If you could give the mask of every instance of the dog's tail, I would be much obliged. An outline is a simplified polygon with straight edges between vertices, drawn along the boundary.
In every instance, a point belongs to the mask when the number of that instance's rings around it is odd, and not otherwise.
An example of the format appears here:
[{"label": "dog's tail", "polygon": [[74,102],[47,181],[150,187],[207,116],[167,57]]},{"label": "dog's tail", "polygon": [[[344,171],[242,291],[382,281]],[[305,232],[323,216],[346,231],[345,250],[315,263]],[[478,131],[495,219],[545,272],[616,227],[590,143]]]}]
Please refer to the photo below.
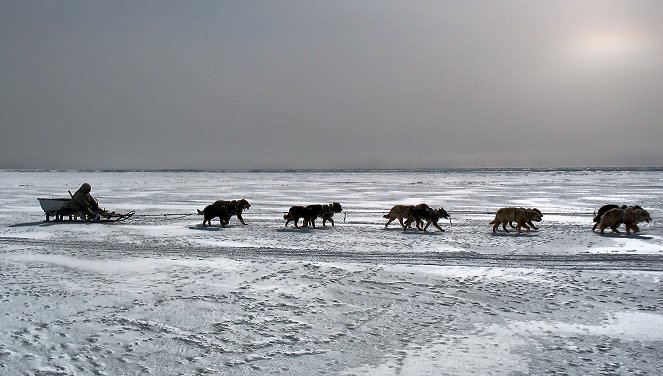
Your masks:
[{"label": "dog's tail", "polygon": [[496,218],[492,221],[488,223],[490,224],[495,224],[499,222],[497,218]]},{"label": "dog's tail", "polygon": [[197,210],[197,214],[200,215],[204,215],[204,211],[202,211],[198,209],[195,210]]},{"label": "dog's tail", "polygon": [[388,219],[390,218],[390,215],[389,214],[385,214],[383,217],[383,218]]},{"label": "dog's tail", "polygon": [[287,220],[291,219],[290,213],[288,212],[289,213],[284,213],[283,219]]}]

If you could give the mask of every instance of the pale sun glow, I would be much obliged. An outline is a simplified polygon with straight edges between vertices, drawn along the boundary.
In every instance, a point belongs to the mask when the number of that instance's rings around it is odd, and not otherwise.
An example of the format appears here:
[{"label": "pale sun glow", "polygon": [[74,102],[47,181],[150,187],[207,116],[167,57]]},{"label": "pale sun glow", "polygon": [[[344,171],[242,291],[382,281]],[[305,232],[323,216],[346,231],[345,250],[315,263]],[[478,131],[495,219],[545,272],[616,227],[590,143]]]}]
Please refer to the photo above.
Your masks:
[{"label": "pale sun glow", "polygon": [[646,38],[637,33],[627,32],[609,31],[611,32],[593,33],[583,35],[576,39],[572,45],[572,53],[578,57],[589,62],[618,62],[639,57],[646,49],[648,44]]}]

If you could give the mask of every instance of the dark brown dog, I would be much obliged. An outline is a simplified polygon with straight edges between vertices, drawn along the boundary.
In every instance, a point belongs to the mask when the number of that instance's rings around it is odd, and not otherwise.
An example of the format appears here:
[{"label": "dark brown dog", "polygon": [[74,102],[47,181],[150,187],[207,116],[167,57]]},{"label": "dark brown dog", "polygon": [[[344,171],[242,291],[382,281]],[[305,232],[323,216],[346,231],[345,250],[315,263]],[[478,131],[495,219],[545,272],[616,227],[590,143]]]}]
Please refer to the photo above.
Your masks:
[{"label": "dark brown dog", "polygon": [[303,227],[307,227],[309,222],[316,217],[316,214],[310,209],[306,207],[300,206],[292,206],[289,210],[283,217],[286,221],[285,226],[287,226],[290,221],[294,221],[295,228],[299,228],[298,223],[299,219],[303,218]]},{"label": "dark brown dog", "polygon": [[620,206],[613,204],[603,205],[596,213],[595,211],[595,216],[593,219],[594,224],[591,231],[595,231],[597,227],[598,227],[602,217],[606,213],[610,210],[613,209],[622,208],[620,209],[624,210],[628,207],[625,205]]},{"label": "dark brown dog", "polygon": [[604,213],[599,224],[600,231],[603,235],[605,228],[611,228],[613,232],[619,232],[617,228],[622,224],[626,226],[626,231],[629,236],[632,230],[634,234],[640,231],[637,223],[644,222],[648,223],[652,220],[650,214],[644,209],[639,206],[632,206],[624,209],[618,208],[614,208]]},{"label": "dark brown dog", "polygon": [[218,201],[205,207],[203,211],[197,210],[199,215],[204,215],[203,225],[206,227],[208,223],[211,227],[211,220],[219,216],[220,225],[223,227],[228,224],[230,219],[233,215],[237,214],[235,206],[231,205],[222,205]]},{"label": "dark brown dog", "polygon": [[[418,230],[425,231],[431,223],[432,224],[441,231],[446,231],[440,227],[438,223],[439,219],[442,218],[448,219],[449,215],[443,208],[437,209],[433,209],[426,204],[420,204],[410,208],[410,213],[405,225],[405,230],[410,227],[411,223],[415,222]],[[425,220],[426,226],[422,227]]]},{"label": "dark brown dog", "polygon": [[233,211],[240,222],[244,225],[246,225],[245,221],[243,220],[242,215],[243,210],[248,210],[251,206],[245,198],[240,200],[233,200],[229,201],[223,200],[217,200],[214,204],[226,206],[232,206],[234,207]]},{"label": "dark brown dog", "polygon": [[323,226],[326,226],[326,221],[330,221],[332,226],[336,225],[335,224],[333,218],[334,213],[338,213],[342,212],[342,206],[337,202],[333,202],[332,204],[316,205],[310,205],[306,207],[313,212],[312,213],[316,215],[309,221],[314,229],[315,227],[315,222],[316,218],[322,218],[322,222]]}]

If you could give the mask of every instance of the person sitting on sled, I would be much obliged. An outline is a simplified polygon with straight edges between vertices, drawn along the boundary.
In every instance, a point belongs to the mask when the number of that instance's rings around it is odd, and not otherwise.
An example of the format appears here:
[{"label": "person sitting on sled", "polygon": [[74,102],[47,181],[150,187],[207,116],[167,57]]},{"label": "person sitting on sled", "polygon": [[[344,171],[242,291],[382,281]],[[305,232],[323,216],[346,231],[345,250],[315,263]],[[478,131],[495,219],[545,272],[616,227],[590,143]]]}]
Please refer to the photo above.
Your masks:
[{"label": "person sitting on sled", "polygon": [[91,187],[89,183],[84,183],[72,196],[71,200],[65,205],[65,208],[76,210],[80,212],[83,216],[87,216],[89,220],[90,219],[98,219],[101,209],[99,208],[97,200],[90,195]]}]

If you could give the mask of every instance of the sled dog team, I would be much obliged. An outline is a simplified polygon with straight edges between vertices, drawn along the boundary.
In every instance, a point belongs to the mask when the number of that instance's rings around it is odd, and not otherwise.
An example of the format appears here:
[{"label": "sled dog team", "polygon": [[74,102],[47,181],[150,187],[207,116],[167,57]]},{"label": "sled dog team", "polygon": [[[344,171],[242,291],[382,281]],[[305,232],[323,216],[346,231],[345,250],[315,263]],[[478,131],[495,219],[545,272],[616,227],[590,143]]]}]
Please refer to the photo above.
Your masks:
[{"label": "sled dog team", "polygon": [[[618,228],[621,224],[625,225],[627,234],[640,232],[638,224],[644,222],[648,223],[652,220],[648,212],[638,205],[632,206],[610,204],[603,206],[594,214],[592,232],[598,227],[602,234],[607,227],[614,232],[619,232]],[[424,203],[416,205],[395,205],[383,217],[388,220],[385,225],[385,229],[391,222],[397,219],[405,231],[414,223],[417,229],[424,232],[431,224],[441,231],[445,231],[437,222],[442,218],[451,221],[449,213],[442,208],[435,209]],[[304,206],[292,206],[284,216],[286,226],[292,221],[297,229],[301,227],[297,224],[302,218],[302,227],[311,226],[316,229],[315,220],[321,217],[323,227],[329,222],[334,226],[333,214],[342,212],[342,206],[337,201],[330,204],[320,204]],[[541,222],[543,215],[538,208],[525,208],[507,207],[498,209],[494,219],[489,223],[493,225],[492,231],[496,232],[500,224],[505,232],[509,232],[506,225],[516,229],[520,233],[523,227],[528,231],[532,229],[538,229],[533,222]],[[202,210],[197,210],[199,215],[204,215],[203,226],[211,225],[211,220],[218,217],[222,228],[227,225],[232,216],[236,216],[241,223],[246,225],[241,213],[252,206],[246,199],[228,201],[224,200],[219,200],[207,206]]]}]

